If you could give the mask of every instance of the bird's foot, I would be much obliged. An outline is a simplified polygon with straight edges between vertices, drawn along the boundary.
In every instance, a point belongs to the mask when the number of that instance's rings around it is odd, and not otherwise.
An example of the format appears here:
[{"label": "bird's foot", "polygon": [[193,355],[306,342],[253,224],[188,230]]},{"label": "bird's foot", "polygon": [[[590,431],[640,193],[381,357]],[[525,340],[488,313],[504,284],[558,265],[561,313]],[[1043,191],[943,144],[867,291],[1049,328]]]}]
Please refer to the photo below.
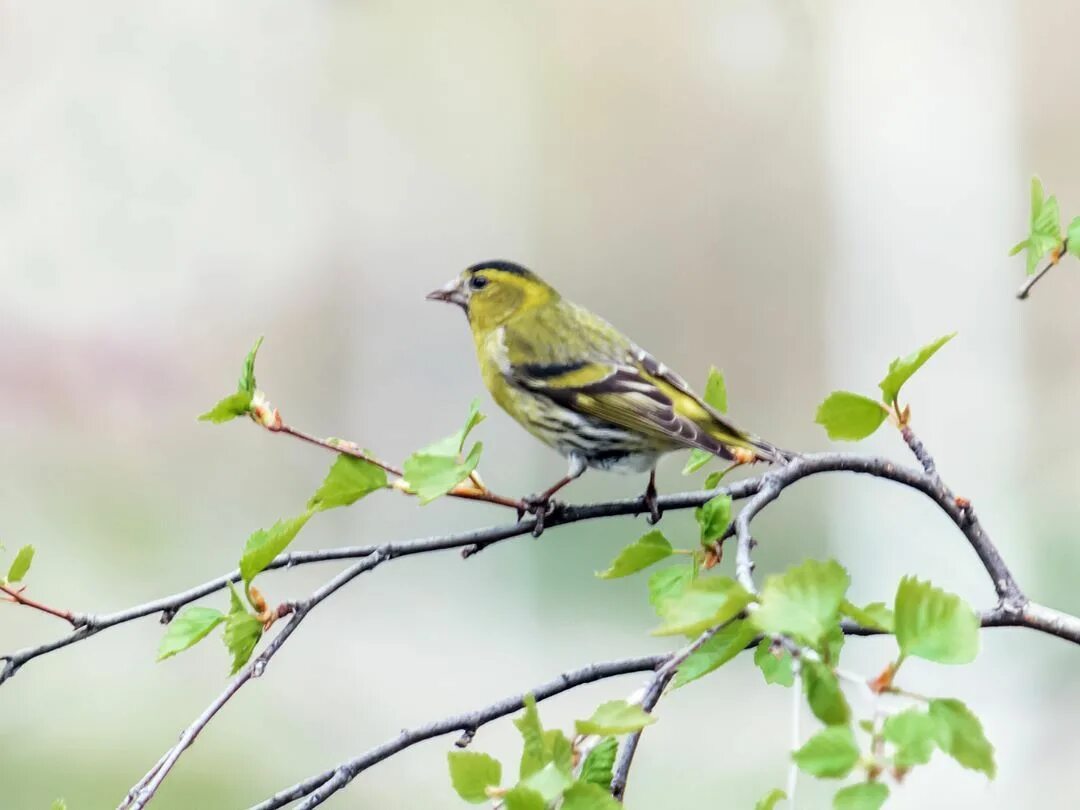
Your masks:
[{"label": "bird's foot", "polygon": [[663,515],[658,503],[658,494],[654,484],[650,480],[650,484],[647,488],[643,496],[644,504],[650,514],[646,519],[649,525],[656,525]]},{"label": "bird's foot", "polygon": [[534,515],[536,519],[532,532],[533,537],[539,537],[544,531],[546,520],[562,509],[562,503],[553,499],[550,495],[544,494],[528,495],[521,499],[521,503],[518,508],[518,520],[523,519],[526,514]]}]

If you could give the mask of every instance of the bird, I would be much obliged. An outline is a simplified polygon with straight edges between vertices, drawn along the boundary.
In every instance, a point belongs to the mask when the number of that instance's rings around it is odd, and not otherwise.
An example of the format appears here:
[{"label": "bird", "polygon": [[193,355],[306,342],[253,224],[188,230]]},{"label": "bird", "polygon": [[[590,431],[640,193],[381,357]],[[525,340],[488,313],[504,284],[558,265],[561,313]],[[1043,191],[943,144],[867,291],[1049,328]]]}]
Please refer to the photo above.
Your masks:
[{"label": "bird", "polygon": [[685,380],[603,319],[562,297],[552,286],[521,264],[501,259],[474,263],[445,285],[429,293],[426,298],[459,306],[467,315],[484,383],[497,404],[534,436],[568,459],[568,473],[548,488],[523,500],[525,510],[537,516],[533,534],[542,533],[544,519],[555,509],[554,495],[590,468],[625,473],[650,473],[643,499],[651,524],[660,520],[655,477],[658,458],[672,451],[696,448],[737,464],[786,461],[794,455],[736,427],[692,390]]}]

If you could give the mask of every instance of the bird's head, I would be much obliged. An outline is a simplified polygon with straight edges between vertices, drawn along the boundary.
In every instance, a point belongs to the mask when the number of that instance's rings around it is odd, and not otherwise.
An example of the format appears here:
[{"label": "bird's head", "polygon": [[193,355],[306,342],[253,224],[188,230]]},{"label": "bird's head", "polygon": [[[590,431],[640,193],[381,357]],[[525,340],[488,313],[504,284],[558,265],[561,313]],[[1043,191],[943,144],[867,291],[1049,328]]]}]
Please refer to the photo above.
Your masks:
[{"label": "bird's head", "polygon": [[528,269],[509,261],[493,260],[472,265],[446,285],[428,294],[427,299],[456,304],[464,309],[474,331],[484,331],[496,328],[516,316],[548,303],[558,297],[556,291]]}]

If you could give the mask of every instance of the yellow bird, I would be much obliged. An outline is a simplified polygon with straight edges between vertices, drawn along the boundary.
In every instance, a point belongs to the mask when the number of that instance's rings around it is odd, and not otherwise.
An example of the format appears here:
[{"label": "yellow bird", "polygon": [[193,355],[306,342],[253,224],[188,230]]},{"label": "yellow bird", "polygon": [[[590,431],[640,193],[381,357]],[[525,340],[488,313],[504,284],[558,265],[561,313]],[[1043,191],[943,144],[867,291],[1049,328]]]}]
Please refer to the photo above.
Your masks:
[{"label": "yellow bird", "polygon": [[557,291],[528,269],[509,261],[493,260],[473,265],[427,298],[456,304],[466,312],[485,384],[497,403],[527,430],[569,460],[568,474],[546,490],[526,499],[541,532],[554,495],[590,467],[627,473],[651,472],[644,498],[653,523],[661,516],[656,502],[655,467],[660,456],[679,449],[697,448],[738,463],[780,461],[792,455],[736,427],[699,397],[681,377],[595,314],[562,298]]}]

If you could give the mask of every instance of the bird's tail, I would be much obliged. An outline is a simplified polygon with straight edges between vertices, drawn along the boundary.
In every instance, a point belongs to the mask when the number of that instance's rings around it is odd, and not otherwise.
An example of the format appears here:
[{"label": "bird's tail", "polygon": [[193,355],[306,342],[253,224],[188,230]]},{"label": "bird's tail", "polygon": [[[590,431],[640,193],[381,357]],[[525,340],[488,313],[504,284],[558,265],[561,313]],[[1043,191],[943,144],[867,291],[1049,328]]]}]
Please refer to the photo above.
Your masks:
[{"label": "bird's tail", "polygon": [[753,435],[747,435],[746,443],[759,461],[776,464],[785,464],[797,458],[801,454],[779,448]]}]

